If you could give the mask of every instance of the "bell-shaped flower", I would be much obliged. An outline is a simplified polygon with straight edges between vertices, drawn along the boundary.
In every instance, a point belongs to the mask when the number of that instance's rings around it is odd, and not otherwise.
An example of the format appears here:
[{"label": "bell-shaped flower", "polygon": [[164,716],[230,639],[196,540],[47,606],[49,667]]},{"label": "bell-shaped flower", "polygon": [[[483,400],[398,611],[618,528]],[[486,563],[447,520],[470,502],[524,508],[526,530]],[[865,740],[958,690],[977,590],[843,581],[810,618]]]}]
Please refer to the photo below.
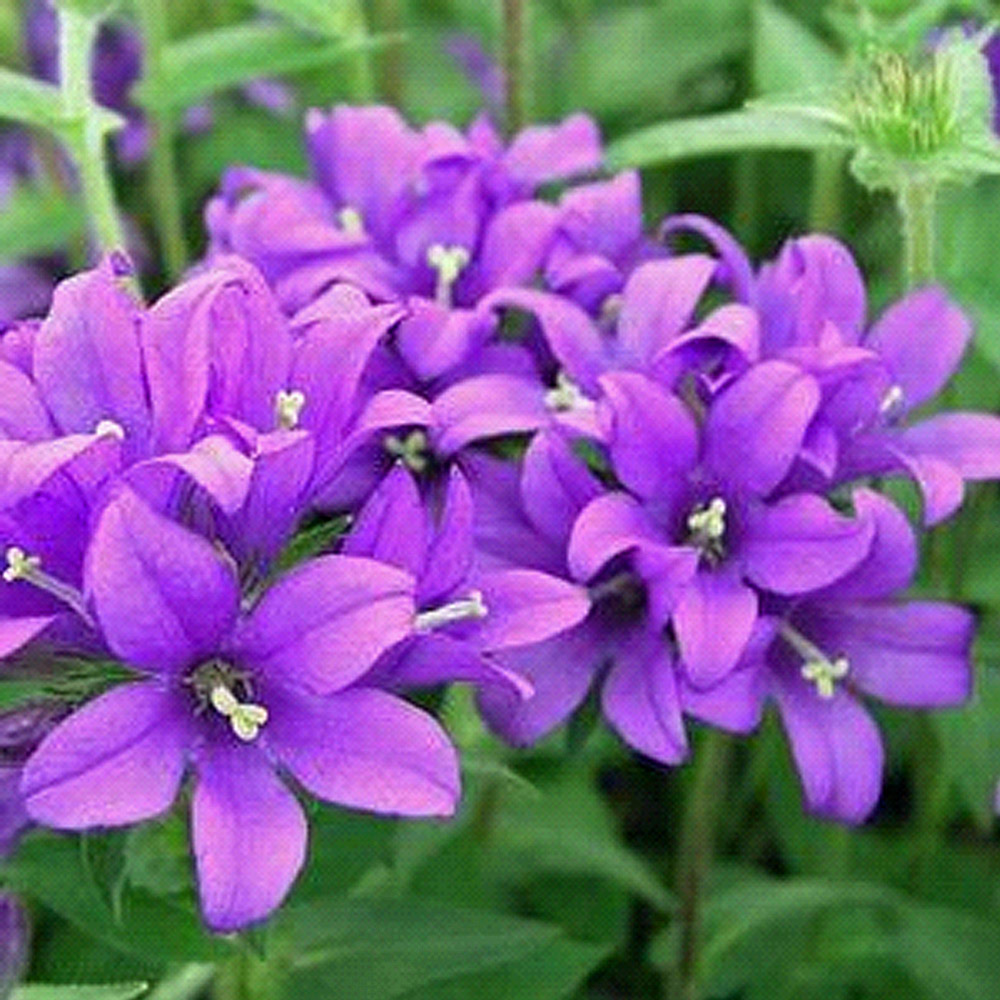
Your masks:
[{"label": "bell-shaped flower", "polygon": [[193,767],[192,835],[202,906],[209,926],[225,932],[264,918],[282,901],[303,861],[306,843],[306,817],[278,770],[320,798],[349,807],[406,816],[448,815],[454,810],[459,782],[456,756],[444,732],[425,713],[366,683],[366,675],[381,653],[413,632],[416,618],[413,577],[398,568],[368,559],[336,555],[314,559],[275,582],[248,608],[242,606],[233,566],[210,542],[152,511],[135,493],[124,490],[104,507],[88,556],[84,592],[109,649],[138,675],[77,709],[44,739],[25,767],[20,786],[31,818],[62,830],[131,824],[163,813],[173,804],[188,766]]}]

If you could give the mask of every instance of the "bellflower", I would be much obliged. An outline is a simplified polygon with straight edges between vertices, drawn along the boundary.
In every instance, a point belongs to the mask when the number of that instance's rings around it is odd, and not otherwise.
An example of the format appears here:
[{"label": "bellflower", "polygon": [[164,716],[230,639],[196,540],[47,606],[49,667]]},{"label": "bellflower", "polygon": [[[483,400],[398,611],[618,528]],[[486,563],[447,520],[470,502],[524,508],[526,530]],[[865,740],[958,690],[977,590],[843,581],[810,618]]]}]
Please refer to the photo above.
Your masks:
[{"label": "bellflower", "polygon": [[859,490],[854,498],[859,510],[866,510],[876,526],[873,544],[863,563],[827,588],[804,597],[770,603],[757,635],[735,671],[713,689],[684,691],[685,711],[722,728],[743,732],[755,727],[765,700],[774,700],[787,733],[810,811],[825,817],[853,823],[862,822],[877,805],[882,783],[883,749],[876,725],[864,707],[863,695],[916,710],[957,705],[968,699],[972,681],[970,650],[974,624],[971,614],[961,608],[940,602],[899,600],[897,596],[911,584],[917,564],[917,543],[907,519],[888,500],[868,490]]},{"label": "bellflower", "polygon": [[[667,222],[668,232],[694,228],[716,245],[724,275],[737,276],[731,287],[744,301],[730,308],[752,308],[759,319],[759,337],[736,354],[716,355],[721,384],[759,360],[782,359],[810,373],[822,384],[823,398],[804,443],[799,474],[825,489],[867,475],[905,475],[917,482],[924,499],[926,523],[935,524],[953,513],[961,504],[965,481],[1000,478],[1000,417],[983,413],[945,412],[911,423],[910,413],[935,399],[957,369],[971,338],[971,327],[963,311],[937,286],[916,290],[888,308],[874,325],[866,329],[867,302],[863,279],[848,249],[828,236],[808,236],[785,244],[775,261],[762,267],[755,278],[742,250],[733,240],[705,220],[688,217]],[[686,340],[708,352],[714,338],[711,330],[692,332]]]},{"label": "bellflower", "polygon": [[109,649],[140,676],[80,707],[44,739],[25,767],[21,786],[31,818],[62,830],[131,824],[163,813],[173,803],[188,765],[193,766],[192,835],[202,906],[209,926],[226,932],[263,918],[280,903],[303,862],[307,824],[295,797],[276,773],[279,768],[319,798],[349,807],[408,816],[448,815],[454,810],[459,784],[456,756],[443,731],[428,716],[391,695],[367,685],[365,675],[381,653],[411,633],[417,622],[413,577],[395,567],[364,558],[333,555],[313,560],[274,583],[250,608],[243,607],[233,566],[210,542],[152,511],[136,494],[123,489],[104,507],[87,558],[85,595]]},{"label": "bellflower", "polygon": [[531,686],[513,673],[498,667],[492,655],[501,650],[531,645],[575,626],[589,613],[589,599],[584,588],[556,576],[528,568],[483,570],[474,564],[473,539],[474,499],[462,471],[451,469],[436,518],[421,497],[416,481],[404,464],[396,466],[362,510],[342,549],[347,554],[371,557],[407,570],[417,581],[418,632],[385,654],[375,672],[400,686],[419,686],[457,680],[510,686],[521,697],[530,696]]},{"label": "bellflower", "polygon": [[524,130],[505,148],[491,123],[480,117],[465,134],[437,121],[418,131],[410,128],[392,108],[339,106],[327,115],[315,110],[307,118],[307,136],[314,181],[241,168],[230,170],[206,212],[213,253],[235,252],[258,264],[290,314],[311,303],[335,282],[352,282],[379,301],[410,300],[410,313],[397,332],[395,347],[403,363],[422,381],[434,380],[471,356],[495,333],[496,317],[476,306],[490,290],[529,282],[540,269],[561,213],[556,207],[532,198],[538,186],[596,168],[602,156],[595,124],[585,116],[577,115],[556,126],[535,126]]}]

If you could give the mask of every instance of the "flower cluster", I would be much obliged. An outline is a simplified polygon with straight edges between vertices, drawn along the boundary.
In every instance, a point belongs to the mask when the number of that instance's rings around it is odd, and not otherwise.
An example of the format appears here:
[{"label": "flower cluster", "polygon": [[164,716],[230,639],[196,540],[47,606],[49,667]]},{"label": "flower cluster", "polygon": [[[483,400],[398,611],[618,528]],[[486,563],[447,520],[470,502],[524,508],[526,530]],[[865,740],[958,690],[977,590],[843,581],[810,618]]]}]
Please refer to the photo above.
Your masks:
[{"label": "flower cluster", "polygon": [[[1000,477],[1000,417],[960,412],[913,418],[956,369],[971,334],[965,316],[938,287],[914,291],[868,327],[864,283],[847,249],[825,236],[798,238],[757,271],[728,234],[699,216],[668,219],[663,234],[701,237],[707,251],[680,255],[643,236],[637,175],[577,183],[548,200],[548,186],[600,168],[600,137],[587,117],[525,130],[506,145],[485,120],[462,133],[438,122],[414,131],[389,108],[339,108],[307,119],[313,181],[234,168],[207,210],[212,250],[194,275],[147,308],[119,287],[127,262],[114,257],[61,285],[46,319],[13,327],[0,341],[0,523],[7,566],[0,587],[0,652],[25,671],[37,660],[69,656],[116,661],[130,674],[53,727],[18,770],[23,806],[32,820],[66,830],[127,824],[163,813],[190,771],[193,846],[205,919],[222,931],[260,919],[280,903],[302,862],[307,830],[291,784],[338,805],[406,816],[449,815],[459,796],[458,758],[442,728],[401,696],[414,689],[457,681],[475,684],[486,723],[516,746],[534,742],[568,719],[596,685],[606,721],[637,751],[669,765],[687,756],[686,717],[740,733],[754,729],[768,700],[779,709],[812,811],[851,823],[867,817],[879,799],[883,748],[863,698],[922,708],[960,703],[970,690],[971,615],[949,604],[900,600],[917,568],[915,528],[875,485],[896,475],[918,483],[928,524],[955,513],[966,481]],[[318,517],[350,527],[325,549],[303,556]]]}]

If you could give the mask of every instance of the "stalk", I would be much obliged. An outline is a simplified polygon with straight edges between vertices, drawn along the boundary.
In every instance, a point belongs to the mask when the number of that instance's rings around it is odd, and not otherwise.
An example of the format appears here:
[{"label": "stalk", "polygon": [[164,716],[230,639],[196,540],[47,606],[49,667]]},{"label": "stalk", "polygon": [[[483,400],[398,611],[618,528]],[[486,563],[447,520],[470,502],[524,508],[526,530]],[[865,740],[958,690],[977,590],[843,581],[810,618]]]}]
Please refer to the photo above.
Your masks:
[{"label": "stalk", "polygon": [[[152,134],[152,144],[148,169],[148,181],[159,245],[168,277],[174,282],[185,272],[189,257],[183,227],[183,215],[175,149],[177,129],[175,112],[159,106],[148,113]],[[163,87],[165,51],[169,40],[165,0],[144,0],[137,6],[143,35],[145,75]]]},{"label": "stalk", "polygon": [[680,902],[678,918],[680,923],[677,966],[667,995],[674,1000],[698,1000],[704,883],[710,868],[713,850],[715,822],[719,805],[723,797],[730,744],[726,736],[717,730],[707,730],[697,752],[693,777],[681,830],[677,876],[677,889]]},{"label": "stalk", "polygon": [[933,180],[920,177],[910,177],[903,180],[897,193],[897,199],[902,221],[904,260],[904,277],[907,290],[931,284],[934,280],[935,270],[935,220],[937,187]]},{"label": "stalk", "polygon": [[527,45],[527,0],[502,0],[503,20],[503,58],[505,89],[505,122],[508,133],[512,135],[525,125],[528,116]]},{"label": "stalk", "polygon": [[124,233],[116,203],[106,153],[104,128],[98,117],[92,92],[91,73],[92,56],[99,23],[67,6],[59,7],[59,49],[60,81],[65,119],[64,138],[77,168],[83,197],[93,237],[100,252],[107,253],[126,248]]}]

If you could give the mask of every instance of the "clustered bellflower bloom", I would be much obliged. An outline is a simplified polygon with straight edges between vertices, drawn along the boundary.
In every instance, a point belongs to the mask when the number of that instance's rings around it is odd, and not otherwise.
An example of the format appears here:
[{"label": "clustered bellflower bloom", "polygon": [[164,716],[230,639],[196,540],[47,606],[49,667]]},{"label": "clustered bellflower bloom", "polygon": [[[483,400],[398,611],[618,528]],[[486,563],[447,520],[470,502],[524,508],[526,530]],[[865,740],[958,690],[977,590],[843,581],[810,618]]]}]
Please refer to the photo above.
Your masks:
[{"label": "clustered bellflower bloom", "polygon": [[[340,805],[412,817],[450,815],[459,797],[458,759],[443,729],[404,699],[412,689],[458,682],[474,684],[485,722],[514,745],[531,744],[568,720],[594,690],[609,725],[636,751],[670,766],[688,755],[687,720],[749,734],[769,702],[778,707],[811,811],[846,822],[861,822],[876,806],[882,783],[882,742],[864,703],[870,698],[921,709],[960,703],[969,694],[972,616],[954,605],[904,599],[918,564],[916,530],[876,485],[890,475],[917,483],[929,524],[954,514],[967,481],[1000,478],[1000,417],[970,412],[920,416],[956,368],[972,334],[965,316],[940,287],[917,289],[870,323],[863,280],[847,248],[823,235],[790,240],[773,261],[756,269],[729,233],[701,216],[669,218],[658,241],[643,235],[637,174],[573,181],[600,168],[598,130],[584,115],[522,131],[505,145],[484,118],[462,132],[439,122],[414,130],[389,108],[338,108],[306,118],[312,180],[233,167],[207,210],[211,251],[191,276],[147,307],[118,286],[127,263],[116,256],[60,285],[46,319],[14,326],[0,340],[0,524],[7,565],[0,586],[0,653],[21,662],[71,655],[117,661],[130,675],[61,720],[51,719],[16,764],[21,817],[65,830],[135,823],[168,810],[191,775],[194,853],[203,910],[210,926],[228,931],[263,918],[283,900],[302,862],[307,830],[295,788]],[[324,550],[289,568],[282,554],[302,526],[335,515],[349,527]],[[704,252],[676,254],[668,244],[679,231],[702,240]]]}]

